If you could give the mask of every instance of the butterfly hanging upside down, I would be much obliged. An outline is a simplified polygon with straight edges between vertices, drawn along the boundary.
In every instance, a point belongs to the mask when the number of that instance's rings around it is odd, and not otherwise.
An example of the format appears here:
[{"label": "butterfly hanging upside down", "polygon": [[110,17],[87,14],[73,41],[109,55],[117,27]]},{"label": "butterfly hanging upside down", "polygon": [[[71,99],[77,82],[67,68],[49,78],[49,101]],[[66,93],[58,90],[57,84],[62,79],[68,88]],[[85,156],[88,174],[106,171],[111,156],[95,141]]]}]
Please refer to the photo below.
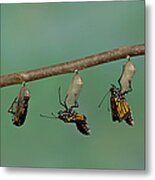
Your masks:
[{"label": "butterfly hanging upside down", "polygon": [[[125,96],[127,93],[132,91],[132,89],[131,85],[136,69],[134,63],[130,61],[130,57],[129,55],[127,56],[128,62],[124,65],[123,66],[123,70],[121,74],[121,76],[118,81],[120,88],[116,88],[116,86],[112,84],[112,86],[110,89],[111,94],[110,101],[111,106],[112,120],[115,121],[122,122],[123,120],[132,127],[134,125],[134,121],[132,115],[129,105],[125,97]],[[108,91],[103,98],[98,106],[99,107],[101,107],[101,105],[103,102],[105,98],[109,93],[109,91]]]},{"label": "butterfly hanging upside down", "polygon": [[113,84],[111,88],[110,87],[111,96],[110,100],[111,104],[112,117],[113,121],[117,121],[122,122],[124,119],[128,125],[132,126],[134,125],[134,121],[132,115],[132,113],[129,106],[127,102],[124,94],[122,94],[120,89],[115,87]]},{"label": "butterfly hanging upside down", "polygon": [[81,114],[80,114],[76,112],[71,108],[70,109],[66,109],[63,111],[59,111],[58,114],[58,118],[64,122],[67,123],[75,123],[77,128],[81,133],[85,135],[89,135],[90,134],[90,130],[88,126],[87,126],[88,124],[86,120],[87,119],[85,115]]},{"label": "butterfly hanging upside down", "polygon": [[72,106],[68,108],[65,102],[63,103],[62,103],[60,95],[60,87],[59,89],[59,103],[66,109],[63,111],[61,110],[59,111],[57,116],[52,113],[53,117],[50,117],[45,115],[41,115],[39,116],[50,118],[56,118],[61,120],[66,123],[75,123],[77,128],[82,134],[86,135],[90,135],[90,130],[88,126],[87,119],[85,115],[77,113],[73,108],[77,108],[78,106],[78,105],[77,101],[75,106]]}]

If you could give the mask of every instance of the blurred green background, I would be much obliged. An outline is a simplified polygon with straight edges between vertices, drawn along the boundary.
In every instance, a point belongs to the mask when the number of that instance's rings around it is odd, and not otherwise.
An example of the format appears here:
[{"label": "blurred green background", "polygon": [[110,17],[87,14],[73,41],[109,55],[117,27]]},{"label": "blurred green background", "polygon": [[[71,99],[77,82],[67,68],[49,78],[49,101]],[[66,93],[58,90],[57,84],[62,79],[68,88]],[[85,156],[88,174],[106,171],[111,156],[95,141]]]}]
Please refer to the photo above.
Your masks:
[{"label": "blurred green background", "polygon": [[[50,120],[41,118],[39,113],[50,115],[51,112],[57,113],[62,108],[58,102],[58,87],[62,86],[62,93],[64,98],[73,74],[61,75],[27,83],[27,86],[31,92],[31,96],[26,123],[20,128],[14,126],[11,121],[12,117],[7,111],[14,98],[18,93],[21,85],[17,85],[6,87],[1,89],[1,160],[2,166],[43,167],[80,168],[130,169],[144,169],[144,106],[144,56],[140,56],[132,58],[136,66],[136,73],[133,83],[133,91],[127,95],[127,99],[132,108],[135,124],[133,128],[128,126],[125,122],[119,123],[112,122],[111,113],[107,111],[109,100],[108,96],[100,110],[97,106],[101,99],[109,89],[112,82],[118,86],[117,81],[121,74],[122,66],[126,61],[125,59],[119,61],[98,66],[81,71],[80,74],[85,82],[79,100],[80,105],[78,112],[86,115],[92,134],[86,137],[78,132],[73,124],[66,124],[58,120]],[[64,62],[120,47],[126,45],[132,45],[144,43],[144,1],[127,1],[125,2],[99,2],[55,3],[29,4],[5,4],[1,5],[1,74],[11,73],[29,70]]]}]

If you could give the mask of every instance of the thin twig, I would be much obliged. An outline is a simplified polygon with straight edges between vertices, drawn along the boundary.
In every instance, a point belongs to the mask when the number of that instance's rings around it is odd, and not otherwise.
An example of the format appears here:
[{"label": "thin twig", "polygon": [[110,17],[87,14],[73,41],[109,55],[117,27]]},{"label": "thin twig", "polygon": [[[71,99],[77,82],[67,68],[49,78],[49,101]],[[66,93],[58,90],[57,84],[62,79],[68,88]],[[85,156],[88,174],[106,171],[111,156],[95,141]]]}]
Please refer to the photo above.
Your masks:
[{"label": "thin twig", "polygon": [[140,45],[128,46],[124,46],[117,49],[115,49],[97,54],[83,58],[67,62],[38,69],[32,70],[29,71],[16,73],[3,75],[0,76],[0,87],[4,87],[16,84],[19,84],[23,82],[27,82],[36,80],[52,76],[69,73],[74,72],[77,68],[77,70],[81,70],[87,68],[97,65],[105,63],[114,61],[125,58],[129,55],[130,57],[135,56],[144,55],[145,51],[144,44],[138,44]]}]

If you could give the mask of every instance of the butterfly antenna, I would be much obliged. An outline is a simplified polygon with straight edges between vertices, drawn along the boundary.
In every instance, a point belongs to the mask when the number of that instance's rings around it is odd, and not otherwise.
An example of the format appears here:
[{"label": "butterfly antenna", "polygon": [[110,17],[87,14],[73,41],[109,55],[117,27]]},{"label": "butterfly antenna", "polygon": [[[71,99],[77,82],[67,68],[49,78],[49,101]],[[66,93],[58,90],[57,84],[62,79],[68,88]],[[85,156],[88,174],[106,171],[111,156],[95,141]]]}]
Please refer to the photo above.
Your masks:
[{"label": "butterfly antenna", "polygon": [[107,111],[110,112],[109,100],[107,106]]},{"label": "butterfly antenna", "polygon": [[62,104],[61,93],[61,87],[59,87],[58,92],[59,97],[59,101],[60,105],[61,105],[66,108],[66,106],[63,102]]},{"label": "butterfly antenna", "polygon": [[100,108],[105,99],[109,93],[109,90],[104,96],[98,106],[98,108]]},{"label": "butterfly antenna", "polygon": [[59,118],[52,112],[51,114],[53,117],[54,118]]},{"label": "butterfly antenna", "polygon": [[55,113],[51,113],[52,116],[48,116],[46,115],[40,114],[40,117],[49,118],[47,119],[52,119],[59,118],[53,114]]}]

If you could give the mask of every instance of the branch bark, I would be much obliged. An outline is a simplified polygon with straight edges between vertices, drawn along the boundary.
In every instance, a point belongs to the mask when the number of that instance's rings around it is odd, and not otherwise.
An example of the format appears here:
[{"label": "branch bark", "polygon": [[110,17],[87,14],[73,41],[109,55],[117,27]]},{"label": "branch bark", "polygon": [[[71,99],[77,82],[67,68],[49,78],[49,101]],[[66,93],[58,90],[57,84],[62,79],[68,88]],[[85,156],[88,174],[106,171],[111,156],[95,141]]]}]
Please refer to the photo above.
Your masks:
[{"label": "branch bark", "polygon": [[128,56],[126,55],[132,56],[130,57],[135,56],[144,55],[145,53],[145,49],[144,44],[138,44],[140,45],[129,46],[125,46],[105,52],[104,52],[90,56],[83,58],[55,65],[38,69],[32,70],[29,71],[16,73],[3,75],[0,76],[0,88],[16,84],[19,84],[23,82],[23,81],[27,82],[36,80],[49,77],[73,72],[77,69],[77,70],[81,70],[87,68],[101,64],[110,62],[125,58]]}]

